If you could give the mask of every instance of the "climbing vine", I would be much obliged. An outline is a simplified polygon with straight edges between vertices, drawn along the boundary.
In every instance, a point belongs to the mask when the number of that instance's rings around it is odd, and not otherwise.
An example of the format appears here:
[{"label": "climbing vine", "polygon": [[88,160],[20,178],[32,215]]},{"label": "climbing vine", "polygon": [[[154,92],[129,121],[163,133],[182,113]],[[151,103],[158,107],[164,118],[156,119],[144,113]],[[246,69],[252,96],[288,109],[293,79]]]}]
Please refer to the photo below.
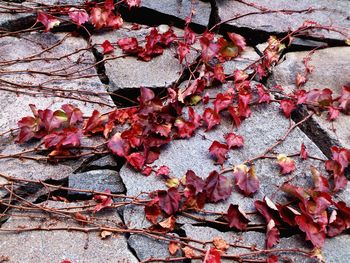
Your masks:
[{"label": "climbing vine", "polygon": [[[60,215],[77,221],[82,226],[68,229],[82,232],[99,231],[106,237],[112,233],[137,233],[168,242],[170,252],[174,257],[161,259],[151,258],[143,262],[172,261],[187,259],[201,259],[207,263],[216,263],[223,259],[230,259],[242,262],[278,262],[279,253],[293,252],[322,260],[321,250],[326,238],[336,236],[350,228],[350,206],[333,197],[347,186],[346,170],[350,161],[350,150],[334,146],[330,149],[332,154],[330,160],[323,160],[309,154],[304,144],[300,145],[300,152],[291,155],[277,154],[272,150],[286,139],[291,132],[315,114],[327,112],[327,121],[334,121],[342,114],[350,114],[350,86],[344,86],[340,96],[335,97],[329,88],[308,90],[302,89],[313,69],[308,63],[312,54],[304,60],[305,74],[296,76],[294,92],[288,92],[282,86],[267,87],[254,81],[265,78],[295,37],[308,31],[322,29],[340,31],[308,20],[297,29],[280,38],[271,36],[261,57],[242,70],[236,70],[228,75],[224,73],[223,63],[239,56],[246,48],[246,42],[243,36],[233,32],[227,32],[222,36],[214,32],[223,22],[200,34],[194,32],[191,28],[192,11],[186,19],[183,36],[178,36],[172,28],[162,31],[153,27],[142,41],[132,37],[117,39],[113,42],[106,40],[100,45],[104,54],[112,54],[118,46],[123,52],[123,56],[132,56],[147,62],[162,54],[167,48],[175,48],[179,62],[184,68],[187,84],[181,88],[178,82],[167,89],[167,94],[161,97],[152,89],[142,86],[135,106],[114,108],[105,114],[96,110],[88,117],[79,108],[69,104],[62,105],[61,109],[37,109],[36,105],[29,104],[32,114],[24,117],[18,121],[18,128],[0,134],[17,133],[17,143],[25,145],[29,141],[39,141],[39,146],[25,152],[0,156],[0,158],[15,158],[49,162],[56,162],[109,152],[125,160],[128,165],[145,176],[157,176],[163,178],[168,189],[145,193],[146,198],[112,194],[107,188],[105,192],[97,192],[58,186],[41,181],[21,179],[1,174],[9,183],[3,186],[12,196],[18,197],[10,184],[34,183],[52,189],[70,190],[92,193],[94,204],[74,213],[64,212]],[[252,107],[271,103],[276,104],[283,115],[290,119],[293,113],[300,109],[307,109],[308,113],[301,121],[291,124],[285,135],[263,153],[232,167],[224,167],[228,152],[245,146],[244,134],[231,132],[213,141],[208,151],[220,169],[211,172],[204,179],[190,170],[180,179],[171,176],[171,170],[166,166],[157,167],[152,164],[162,153],[162,148],[174,140],[184,140],[193,137],[201,128],[207,131],[220,128],[221,121],[228,116],[233,126],[238,127],[254,113]],[[273,159],[282,176],[297,170],[295,159],[315,159],[324,163],[327,174],[322,174],[315,167],[311,167],[313,186],[308,188],[296,186],[287,181],[279,189],[292,199],[287,203],[277,203],[266,197],[253,203],[256,211],[244,211],[237,205],[231,204],[226,212],[216,214],[218,219],[212,220],[198,216],[194,212],[215,215],[215,212],[205,210],[205,204],[228,200],[235,186],[243,196],[252,196],[259,191],[260,180],[256,174],[254,164],[258,159]],[[97,29],[117,30],[123,27],[123,19],[117,8],[126,5],[129,10],[139,7],[140,0],[128,0],[116,1],[108,0],[88,3],[82,6],[70,6],[48,7],[36,11],[37,19],[31,30],[52,31],[62,23],[70,23],[90,37]],[[266,231],[266,250],[260,250],[247,245],[253,252],[233,255],[225,253],[231,245],[221,238],[212,239],[210,248],[205,250],[192,246],[189,242],[203,244],[199,240],[177,237],[171,233],[175,228],[178,214],[200,221],[223,225],[235,231],[245,231],[257,228]],[[130,204],[136,204],[144,207],[145,218],[153,225],[148,229],[107,228],[93,216],[102,209],[123,207]],[[280,238],[280,231],[290,228],[303,232],[305,237],[315,248],[310,251],[299,249],[274,249]],[[84,138],[103,135],[105,142],[91,147],[83,146]],[[250,214],[260,215],[267,224],[260,226],[251,225]],[[207,91],[225,83],[224,89],[213,97]],[[35,228],[13,229],[13,231],[35,231],[56,230],[52,228]],[[201,55],[196,59],[190,59],[193,50]],[[0,201],[9,208],[17,208],[15,204]],[[48,211],[43,207],[36,205],[37,209],[56,214],[55,210]],[[26,204],[17,206],[24,210],[32,207]],[[112,197],[126,198],[123,202],[115,201]],[[180,249],[183,253],[182,257],[174,256]],[[32,156],[39,152],[44,152],[46,156]],[[140,25],[134,24],[132,30],[138,30]],[[234,177],[232,182],[227,176],[229,172]]]}]

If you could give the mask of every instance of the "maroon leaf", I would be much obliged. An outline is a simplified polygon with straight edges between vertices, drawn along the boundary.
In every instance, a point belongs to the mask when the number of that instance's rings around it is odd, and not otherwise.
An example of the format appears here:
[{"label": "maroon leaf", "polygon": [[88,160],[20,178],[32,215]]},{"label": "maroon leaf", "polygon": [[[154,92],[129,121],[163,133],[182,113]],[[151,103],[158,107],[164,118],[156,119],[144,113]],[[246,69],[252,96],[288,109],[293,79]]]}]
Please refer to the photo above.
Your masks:
[{"label": "maroon leaf", "polygon": [[170,172],[170,171],[169,167],[168,167],[164,165],[162,166],[157,170],[156,175],[157,176],[168,176]]},{"label": "maroon leaf", "polygon": [[85,23],[89,20],[89,16],[86,11],[82,9],[70,8],[69,11],[69,16],[73,22],[80,26]]},{"label": "maroon leaf", "polygon": [[225,218],[228,222],[229,227],[234,228],[240,230],[245,230],[247,227],[250,220],[248,220],[246,214],[242,211],[240,209],[238,205],[236,205],[230,204],[230,205],[227,212],[225,216]]},{"label": "maroon leaf", "polygon": [[304,143],[301,144],[300,157],[301,159],[306,160],[308,157],[308,151],[307,153],[306,148],[304,144]]},{"label": "maroon leaf", "polygon": [[117,133],[109,140],[107,145],[110,150],[115,154],[121,157],[125,157],[128,155],[130,148],[129,144],[123,139],[121,138],[121,134],[119,133]]},{"label": "maroon leaf", "polygon": [[258,103],[270,103],[271,99],[270,95],[265,89],[262,84],[261,85],[260,83],[256,85],[256,87],[258,94],[259,99]]},{"label": "maroon leaf", "polygon": [[107,54],[112,52],[114,49],[114,48],[108,40],[105,40],[101,46],[102,46],[103,50],[103,54]]},{"label": "maroon leaf", "polygon": [[153,224],[157,224],[158,218],[161,214],[161,210],[158,203],[158,198],[155,198],[146,204],[144,209],[146,218],[148,220]]},{"label": "maroon leaf", "polygon": [[140,47],[136,38],[124,38],[117,41],[118,46],[123,50],[123,52],[130,54],[136,54],[142,50],[142,48]]},{"label": "maroon leaf", "polygon": [[215,171],[212,171],[205,181],[205,188],[204,188],[207,194],[207,199],[212,202],[217,202],[222,200],[226,200],[231,194],[233,186],[232,185],[229,179]]},{"label": "maroon leaf", "polygon": [[202,192],[205,186],[205,184],[204,180],[196,175],[192,170],[188,170],[186,174],[186,178],[185,185],[186,187],[191,186],[195,189],[194,194],[196,195],[201,192]]},{"label": "maroon leaf", "polygon": [[228,151],[228,147],[226,144],[222,144],[217,141],[214,141],[210,147],[209,150],[210,154],[214,156],[216,159],[218,164],[223,164],[227,157],[226,156],[226,155]]},{"label": "maroon leaf", "polygon": [[280,102],[280,106],[286,118],[288,118],[292,115],[291,114],[296,108],[295,102],[294,102],[291,100],[285,99]]},{"label": "maroon leaf", "polygon": [[159,190],[158,192],[159,204],[160,207],[166,214],[171,215],[175,214],[178,211],[180,202],[181,196],[179,193],[177,188],[173,187],[171,188],[169,188],[168,191],[163,190]]},{"label": "maroon leaf", "polygon": [[295,161],[289,157],[283,154],[279,154],[277,157],[277,163],[279,164],[280,168],[280,173],[283,174],[287,174],[292,172],[296,169],[295,165]]},{"label": "maroon leaf", "polygon": [[[94,210],[94,212],[97,212],[103,209],[112,205],[113,204],[113,200],[112,199],[109,195],[97,194],[92,198],[98,203],[95,207]],[[108,194],[109,194],[112,192],[108,189],[107,188],[104,192]]]},{"label": "maroon leaf", "polygon": [[249,167],[245,165],[241,165],[235,166],[233,174],[235,181],[235,183],[244,194],[248,196],[254,193],[259,189],[259,185],[260,185],[258,177],[256,176],[254,167]]},{"label": "maroon leaf", "polygon": [[219,251],[214,248],[210,247],[207,251],[204,258],[203,263],[221,263],[221,255]]},{"label": "maroon leaf", "polygon": [[225,138],[227,144],[230,149],[238,147],[242,147],[244,143],[244,138],[241,136],[234,133],[230,133],[226,134],[224,138]]},{"label": "maroon leaf", "polygon": [[125,157],[129,164],[130,164],[136,169],[134,170],[140,171],[145,163],[145,158],[143,154],[139,152],[136,152],[131,154]]},{"label": "maroon leaf", "polygon": [[189,45],[183,42],[179,41],[178,43],[177,52],[180,63],[182,63],[183,60],[190,51],[190,49]]},{"label": "maroon leaf", "polygon": [[241,51],[245,50],[246,46],[245,38],[240,35],[235,33],[227,33],[229,37],[232,41],[239,49]]},{"label": "maroon leaf", "polygon": [[203,119],[205,122],[207,126],[207,130],[211,130],[212,128],[220,123],[220,117],[214,110],[210,108],[206,108],[203,114]]},{"label": "maroon leaf", "polygon": [[295,217],[295,220],[297,224],[301,231],[305,232],[306,236],[306,240],[309,240],[316,247],[322,247],[324,244],[325,239],[326,235],[324,230],[322,230],[318,224],[314,223],[312,219],[308,216],[304,215],[300,215]]},{"label": "maroon leaf", "polygon": [[55,17],[51,15],[47,14],[43,12],[38,12],[37,17],[37,21],[35,22],[41,22],[45,27],[45,32],[46,32],[50,31],[53,27],[58,26],[60,23],[60,21]]},{"label": "maroon leaf", "polygon": [[344,111],[346,113],[350,113],[350,86],[343,86],[342,89],[341,98],[340,96],[339,101],[340,105],[339,106],[343,112]]},{"label": "maroon leaf", "polygon": [[218,113],[223,110],[227,109],[229,105],[231,105],[233,101],[233,97],[232,94],[226,93],[225,94],[219,93],[218,95],[217,93],[216,99],[213,101],[214,107],[215,112]]},{"label": "maroon leaf", "polygon": [[266,248],[269,249],[270,249],[278,243],[280,239],[279,235],[280,233],[275,224],[274,220],[270,220],[267,226],[266,239]]}]

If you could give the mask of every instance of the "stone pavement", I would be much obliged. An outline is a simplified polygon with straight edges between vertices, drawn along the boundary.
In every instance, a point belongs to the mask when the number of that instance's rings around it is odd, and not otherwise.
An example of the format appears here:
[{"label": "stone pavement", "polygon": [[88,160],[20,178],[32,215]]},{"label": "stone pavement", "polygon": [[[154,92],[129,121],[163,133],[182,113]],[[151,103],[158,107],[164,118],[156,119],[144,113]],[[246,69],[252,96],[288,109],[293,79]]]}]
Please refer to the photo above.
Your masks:
[{"label": "stone pavement", "polygon": [[[163,54],[148,62],[141,61],[134,57],[121,57],[123,51],[116,46],[113,53],[103,55],[101,44],[106,40],[113,42],[125,37],[134,37],[140,41],[151,30],[146,19],[138,30],[131,30],[133,21],[140,23],[140,18],[132,18],[119,30],[94,32],[90,44],[87,38],[71,32],[71,27],[60,26],[57,32],[22,32],[11,36],[8,32],[29,28],[35,23],[36,15],[32,8],[36,8],[43,4],[79,4],[85,1],[0,1],[0,173],[19,178],[39,180],[75,188],[102,192],[108,188],[115,194],[136,196],[141,193],[167,188],[163,180],[154,175],[146,177],[137,172],[119,158],[106,154],[62,162],[55,164],[20,158],[1,158],[5,155],[14,155],[39,146],[35,143],[17,144],[11,133],[1,134],[15,128],[19,119],[30,114],[29,104],[35,104],[38,109],[59,109],[62,104],[71,104],[81,109],[86,117],[96,109],[103,113],[112,111],[117,97],[111,93],[122,94],[137,92],[141,86],[163,91],[182,80],[182,72],[185,66],[177,61],[175,47],[164,50]],[[145,17],[152,17],[152,22],[161,30],[167,27],[164,22],[181,27],[194,7],[193,27],[197,30],[213,26],[215,22],[228,20],[236,16],[243,16],[224,23],[222,29],[240,33],[248,39],[260,38],[272,34],[282,34],[297,28],[308,19],[323,25],[349,30],[350,26],[350,2],[346,0],[268,1],[257,1],[253,4],[248,4],[244,1],[224,0],[211,1],[143,0],[139,11],[135,12],[135,16],[143,12]],[[104,239],[97,232],[50,231],[0,232],[0,262],[61,262],[68,259],[72,262],[138,262],[151,258],[165,258],[170,256],[167,243],[136,234],[107,235]],[[207,151],[213,140],[222,140],[225,134],[232,131],[243,136],[245,140],[244,147],[230,152],[225,166],[237,165],[261,153],[285,134],[290,123],[279,110],[277,104],[273,103],[266,106],[254,106],[252,115],[237,129],[233,129],[230,121],[224,118],[220,127],[207,132],[201,130],[191,139],[173,141],[163,149],[159,159],[154,164],[159,167],[165,165],[169,167],[171,175],[180,180],[190,168],[201,178],[206,178],[211,171],[219,169]],[[328,88],[338,95],[343,85],[350,84],[350,47],[345,44],[340,33],[318,30],[294,40],[291,46],[292,51],[284,54],[263,84],[268,88],[279,84],[291,91],[295,89],[295,75],[305,71],[303,60],[317,46],[326,44],[330,46],[312,52],[310,64],[316,68],[309,76],[305,89]],[[300,147],[303,142],[310,155],[323,159],[330,157],[329,146],[336,145],[350,149],[350,116],[342,116],[334,122],[325,122],[325,116],[314,116],[294,131],[275,149],[276,153],[294,154],[300,151]],[[279,173],[279,168],[269,159],[256,161],[256,171],[261,183],[260,191],[252,197],[244,197],[236,188],[228,200],[214,204],[207,204],[204,209],[224,214],[230,204],[237,204],[246,211],[254,210],[253,201],[274,193],[281,184],[288,180],[295,185],[308,186],[312,184],[310,166],[324,169],[320,161],[310,159],[296,162],[298,170],[283,178]],[[213,225],[202,224],[185,217],[179,217],[174,234],[206,241],[219,236],[232,243],[243,242],[263,249],[265,245],[265,233],[252,231],[243,233],[227,232]],[[55,195],[66,195],[64,200],[53,200],[44,189],[35,188],[29,183],[23,188],[13,187],[23,198],[48,209],[72,207],[70,211],[74,213],[76,207],[92,205],[91,193],[79,194],[71,190],[66,192],[58,190]],[[130,229],[151,227],[150,222],[145,218],[143,208],[137,205],[128,205],[121,209],[109,209],[97,215],[106,227],[121,226]],[[21,217],[25,212],[15,208],[9,211],[20,216],[0,217],[0,228],[4,230],[18,228],[70,227],[69,222],[52,217],[45,218],[45,210]],[[327,240],[323,252],[327,262],[347,263],[350,257],[350,238],[347,233]],[[242,69],[260,57],[263,44],[252,41],[242,55],[224,65],[225,74],[231,74],[236,69]],[[297,232],[290,236],[283,237],[276,248],[311,247]],[[102,137],[92,137],[83,142],[84,147],[92,147],[104,142]],[[0,200],[9,200],[9,191],[1,187],[8,182],[0,177]],[[264,12],[264,6],[276,10],[301,10],[288,14],[277,12]],[[293,254],[286,255],[296,262],[315,262]],[[308,114],[307,110],[300,110],[292,121],[296,122]],[[349,188],[337,197],[350,203]],[[227,88],[224,84],[210,91],[212,96]],[[195,61],[200,55],[192,49],[188,62]],[[243,248],[232,249],[231,253],[243,253],[251,251]],[[260,217],[252,216],[252,222],[258,224],[264,223]],[[173,28],[178,36],[183,36],[183,28]],[[15,7],[24,8],[19,13],[7,11]],[[274,198],[279,201],[285,200],[285,196],[278,194]],[[200,113],[204,108],[199,104],[195,109]],[[83,226],[74,222],[74,228]],[[0,202],[0,214],[4,212]],[[208,219],[216,219],[212,214]]]}]

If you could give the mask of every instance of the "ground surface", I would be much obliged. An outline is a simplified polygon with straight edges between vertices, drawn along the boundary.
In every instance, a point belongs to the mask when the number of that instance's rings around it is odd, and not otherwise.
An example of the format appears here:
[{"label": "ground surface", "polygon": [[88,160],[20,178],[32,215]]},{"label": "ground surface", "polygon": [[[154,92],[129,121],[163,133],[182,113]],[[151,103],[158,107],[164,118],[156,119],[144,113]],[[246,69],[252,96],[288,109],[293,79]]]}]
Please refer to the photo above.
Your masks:
[{"label": "ground surface", "polygon": [[[0,1],[0,173],[19,178],[39,180],[58,185],[101,192],[108,188],[115,194],[131,196],[167,188],[163,180],[153,175],[146,177],[112,155],[98,155],[54,164],[19,158],[3,158],[38,146],[30,143],[20,145],[14,142],[16,137],[4,132],[16,127],[17,121],[31,112],[28,104],[34,104],[40,109],[50,108],[55,110],[68,103],[78,106],[86,117],[95,109],[105,113],[127,102],[112,93],[124,95],[132,94],[142,86],[153,88],[159,91],[178,83],[184,66],[177,61],[175,49],[170,48],[150,62],[143,62],[134,57],[118,57],[123,53],[117,46],[113,53],[103,55],[101,45],[104,40],[114,41],[126,37],[135,37],[141,40],[150,30],[149,25],[156,25],[161,29],[165,23],[177,26],[174,30],[179,35],[183,34],[183,21],[191,9],[190,1],[164,0],[160,1],[144,0],[139,11],[129,17],[120,30],[96,32],[92,37],[92,47],[84,36],[72,33],[74,26],[63,26],[56,32],[21,32],[15,35],[6,32],[27,29],[35,22],[36,14],[25,12],[17,14],[7,12],[10,8],[22,6],[40,6],[32,2]],[[170,256],[167,242],[156,240],[144,235],[132,234],[113,234],[102,240],[99,232],[47,231],[36,231],[19,233],[0,231],[0,262],[61,262],[66,259],[72,262],[138,262],[151,258],[166,258]],[[220,30],[242,33],[249,41],[249,46],[240,56],[225,64],[225,73],[230,74],[236,69],[242,69],[260,57],[268,35],[285,33],[308,20],[343,28],[350,28],[350,2],[346,0],[298,1],[277,1],[254,1],[261,6],[268,5],[274,9],[299,10],[314,8],[320,9],[309,14],[291,14],[271,13],[250,15],[224,24]],[[263,84],[268,88],[278,84],[290,90],[295,89],[295,75],[304,72],[303,58],[316,47],[325,46],[312,54],[310,64],[315,67],[304,87],[306,89],[329,87],[335,94],[340,94],[342,85],[349,84],[350,60],[350,47],[346,46],[341,35],[333,32],[322,31],[294,39],[287,53],[282,56]],[[50,194],[48,187],[37,187],[29,183],[19,188],[0,177],[0,205],[12,200],[9,188],[22,198],[10,208],[0,206],[0,228],[4,230],[23,228],[66,227],[70,224],[53,217],[45,217],[45,210],[21,211],[15,204],[31,202],[44,209],[73,207],[70,212],[79,211],[79,207],[91,205],[91,193],[82,194],[72,191],[57,190]],[[220,169],[214,163],[208,151],[212,141],[233,130],[230,120],[223,119],[221,126],[204,134],[204,129],[190,139],[173,141],[163,149],[160,157],[154,164],[159,167],[165,165],[169,167],[172,176],[181,179],[190,168],[199,176],[205,178],[213,170]],[[300,146],[303,142],[310,155],[323,159],[330,156],[329,146],[336,145],[350,149],[350,116],[343,116],[333,122],[325,121],[325,116],[314,116],[295,129],[275,150],[276,153],[293,154],[300,151]],[[253,106],[253,115],[234,131],[243,136],[245,140],[244,147],[229,153],[226,165],[236,165],[263,152],[287,132],[290,122],[280,111],[276,103],[267,105]],[[299,186],[309,185],[311,176],[310,165],[323,170],[323,164],[316,159],[296,160],[298,169],[285,177],[280,176],[278,167],[269,158],[255,162],[256,170],[261,182],[261,189],[252,197],[245,197],[236,189],[226,202],[205,205],[207,210],[223,214],[231,204],[238,204],[246,211],[254,210],[253,201],[275,193],[278,186],[287,180]],[[265,231],[233,232],[214,224],[200,222],[180,214],[174,234],[207,242],[218,235],[230,243],[255,244],[259,248],[265,248]],[[194,28],[200,32],[206,27],[240,14],[248,13],[259,9],[234,0],[208,1],[195,1]],[[106,226],[123,226],[128,229],[145,229],[151,225],[146,219],[142,207],[130,204],[120,209],[109,209],[98,215]],[[350,253],[350,236],[345,233],[334,238],[327,239],[323,251],[326,262],[349,263]],[[282,237],[276,248],[310,248],[310,244],[301,237],[303,233],[290,233]],[[83,145],[93,147],[104,141],[101,137],[90,137]],[[290,257],[296,262],[314,262],[297,254],[287,253],[283,257]],[[338,194],[337,198],[350,204],[349,189]],[[309,113],[304,110],[293,116],[293,121],[297,122]],[[231,253],[245,253],[251,250],[243,248],[229,248]],[[133,20],[141,24],[140,30],[130,30]],[[263,224],[262,218],[252,216],[252,224]],[[210,91],[214,95],[226,88],[225,84]],[[72,202],[67,203],[54,196],[62,196]],[[190,59],[194,60],[200,55],[193,51]],[[203,111],[203,107],[199,105],[196,110]],[[103,58],[103,63],[95,63]]]}]

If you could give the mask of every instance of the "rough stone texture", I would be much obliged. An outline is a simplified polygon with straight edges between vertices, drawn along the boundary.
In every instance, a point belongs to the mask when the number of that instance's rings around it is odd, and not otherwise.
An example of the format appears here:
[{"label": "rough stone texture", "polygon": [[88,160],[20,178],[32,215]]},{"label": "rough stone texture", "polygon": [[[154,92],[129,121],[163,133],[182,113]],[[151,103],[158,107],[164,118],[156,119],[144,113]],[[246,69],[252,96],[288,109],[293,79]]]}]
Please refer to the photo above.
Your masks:
[{"label": "rough stone texture", "polygon": [[[253,14],[242,17],[227,23],[234,27],[264,31],[268,33],[281,33],[296,29],[302,25],[306,20],[315,22],[325,26],[331,26],[341,28],[349,34],[350,21],[348,18],[350,14],[350,3],[346,0],[317,0],[303,1],[293,0],[287,1],[271,0],[263,0],[259,1],[248,1],[248,3],[253,3],[258,6],[265,7],[270,10],[307,10],[311,8],[319,9],[312,12],[296,13],[288,13],[276,12],[278,13]],[[242,15],[254,12],[261,12],[255,7],[239,2],[227,0],[217,0],[219,16],[223,21]],[[309,32],[311,36],[318,38],[324,37],[329,39],[344,40],[344,36],[336,32],[330,32],[323,30],[319,31]]]},{"label": "rough stone texture", "polygon": [[[218,128],[208,132],[199,131],[195,136],[187,140],[177,140],[172,142],[163,149],[159,159],[153,164],[157,166],[166,165],[170,168],[171,175],[180,179],[186,172],[187,170],[191,169],[199,176],[206,178],[211,171],[220,169],[211,158],[208,150],[213,140],[223,141],[223,135],[231,131],[231,122],[224,121]],[[229,151],[229,159],[225,162],[224,167],[229,167],[233,165],[237,165],[262,153],[280,138],[284,135],[289,126],[289,120],[282,116],[277,105],[272,104],[268,106],[262,106],[254,108],[252,116],[242,123],[241,127],[235,132],[243,136],[245,140],[245,144],[242,149]],[[271,196],[274,192],[278,192],[277,187],[290,178],[292,183],[305,186],[310,185],[311,179],[310,164],[322,169],[323,166],[320,162],[311,160],[301,161],[297,158],[295,158],[297,170],[290,175],[282,176],[279,173],[279,168],[275,161],[270,159],[260,160],[255,163],[256,171],[261,183],[260,191],[253,198],[245,197],[235,189],[230,197],[227,201],[214,204],[207,204],[206,208],[211,211],[224,212],[226,211],[230,203],[238,204],[245,210],[251,211],[253,208],[253,201],[256,199],[261,199],[266,195]],[[136,195],[143,191],[147,192],[166,188],[164,181],[160,178],[153,175],[146,177],[137,173],[127,165],[121,169],[120,174],[125,184],[128,195]],[[296,128],[279,147],[275,148],[276,153],[292,154],[299,153],[302,141],[311,155],[324,158],[323,154],[309,138],[302,132]],[[280,201],[285,199],[278,193],[275,197]],[[204,139],[199,133],[204,134],[207,139]],[[226,174],[231,179],[231,173]]]},{"label": "rough stone texture", "polygon": [[[73,174],[69,176],[69,187],[79,189],[92,190],[102,192],[109,188],[112,193],[122,193],[126,190],[121,179],[118,172],[113,170],[109,170],[96,170],[80,173]],[[75,191],[71,191],[71,194],[75,194]]]},{"label": "rough stone texture", "polygon": [[[201,227],[185,224],[182,228],[186,233],[187,236],[197,240],[206,241],[213,240],[214,237],[221,237],[228,243],[246,245],[250,246],[255,245],[259,249],[264,249],[265,245],[265,233],[249,232],[238,233],[230,231],[231,232],[221,232],[215,229],[208,227]],[[342,235],[334,238],[327,239],[322,251],[325,258],[325,262],[338,263],[344,263],[349,261],[350,251],[349,247],[350,243],[350,238],[346,235]],[[280,243],[276,245],[275,249],[286,249],[297,248],[312,249],[311,245],[305,241],[301,235],[295,235],[288,238],[281,238]],[[291,259],[291,262],[310,263],[318,262],[314,259],[310,259],[300,254],[294,253],[280,253],[281,258],[287,257]],[[227,254],[238,254],[251,252],[250,250],[243,248],[235,248],[231,247],[227,250]],[[192,245],[201,248],[201,246],[193,242]],[[223,259],[222,262],[231,262],[233,261]],[[191,262],[202,262],[198,260],[194,260]],[[209,244],[205,246],[208,248]]]},{"label": "rough stone texture", "polygon": [[[153,239],[146,236],[138,235],[131,235],[128,240],[128,243],[131,248],[134,249],[139,260],[144,260],[148,259],[152,257],[157,258],[162,258],[171,257],[171,254],[169,252],[168,247],[168,243],[163,241],[158,241]],[[181,256],[181,252],[178,251],[174,256],[178,256],[177,257]],[[182,261],[178,261],[176,262],[180,262]]]},{"label": "rough stone texture", "polygon": [[198,0],[193,1],[191,0],[183,0],[179,1],[169,0],[162,1],[146,0],[142,0],[141,3],[141,7],[144,7],[153,11],[156,11],[163,14],[168,15],[173,18],[177,18],[184,19],[188,17],[191,13],[192,9],[195,11],[192,18],[192,22],[206,27],[208,25],[211,11],[211,7],[209,2],[205,2]]},{"label": "rough stone texture", "polygon": [[[122,50],[117,46],[115,46],[115,50],[111,53],[104,56],[109,59],[105,63],[106,74],[109,79],[109,91],[115,91],[121,89],[138,89],[142,86],[152,88],[165,88],[176,82],[180,76],[182,67],[179,61],[176,57],[176,50],[174,47],[165,49],[163,54],[154,58],[148,62],[140,61],[135,57],[129,56],[122,58],[115,58],[123,54]],[[101,44],[106,40],[115,43],[117,40],[128,37],[136,37],[140,42],[152,29],[143,27],[139,30],[132,30],[128,29],[131,25],[126,23],[122,29],[114,31],[97,34],[92,37],[93,44]],[[179,36],[184,32],[174,28],[175,33]],[[101,52],[102,50],[101,46],[97,46],[97,50]],[[196,57],[193,52],[189,59]]]},{"label": "rough stone texture", "polygon": [[[230,61],[225,62],[223,65],[225,74],[232,74],[236,69],[238,70],[242,70],[244,69],[255,61],[259,59],[260,57],[255,51],[253,47],[247,47],[238,57]],[[248,69],[246,73],[250,73]]]},{"label": "rough stone texture", "polygon": [[[117,262],[115,261],[135,263],[138,261],[128,249],[125,237],[121,235],[113,235],[103,241],[97,232],[86,233],[74,231],[31,231],[21,233],[5,232],[1,233],[0,246],[1,255],[10,257],[10,263],[25,262],[31,263],[38,262],[60,262],[66,259],[76,263],[90,262],[94,263],[103,262]],[[64,227],[70,225],[83,227],[67,220],[51,219],[47,217],[44,221],[39,219],[31,219],[20,217],[12,217],[0,227],[3,229],[13,229],[20,226],[33,227]],[[121,222],[120,218],[115,211],[108,211],[100,214],[104,218],[110,219],[106,225],[114,226]],[[81,205],[83,203],[73,203],[67,204],[50,201],[45,204],[49,207],[58,208]],[[32,215],[42,216],[42,213],[31,212]]]},{"label": "rough stone texture", "polygon": [[[25,91],[25,94],[1,90],[0,95],[0,101],[2,108],[0,115],[0,131],[3,132],[16,127],[17,121],[23,117],[32,115],[28,103],[35,104],[39,110],[49,108],[53,110],[59,109],[64,104],[72,104],[80,108],[86,117],[95,109],[105,112],[111,108],[105,105],[114,105],[108,94],[100,95],[92,95],[93,92],[105,92],[106,88],[100,81],[98,77],[84,78],[83,75],[97,75],[96,71],[93,66],[95,60],[91,52],[85,50],[77,51],[86,48],[87,44],[85,40],[62,33],[34,33],[23,35],[19,38],[11,37],[4,37],[0,39],[0,51],[1,63],[0,84],[2,89],[14,89],[15,85],[29,85],[24,87],[18,87],[17,91]],[[79,167],[81,160],[56,164],[39,163],[29,160],[7,159],[0,159],[0,172],[19,177],[44,180],[49,179],[62,179],[73,173]],[[36,144],[28,143],[21,145],[16,144],[14,139],[10,136],[1,136],[0,141],[0,154],[14,154],[36,146]],[[71,72],[73,80],[63,76],[52,76],[41,73],[48,72],[64,74]],[[100,140],[95,138],[94,140],[83,140],[82,145],[91,146]],[[61,90],[66,92],[53,93],[52,88]],[[61,95],[82,99],[82,101],[71,98],[62,98]],[[56,47],[50,48],[59,41],[63,42]],[[66,55],[68,56],[59,60],[55,59]],[[38,90],[36,85],[41,85],[42,89]],[[25,73],[29,69],[33,74]],[[27,93],[35,94],[35,97]],[[88,102],[90,100],[97,103]]]},{"label": "rough stone texture", "polygon": [[[3,88],[13,88],[12,82],[16,85],[27,85],[24,90],[19,87],[19,91],[24,91],[36,94],[35,97],[24,94],[11,92],[2,90],[0,94],[0,101],[4,109],[1,113],[0,117],[0,130],[8,129],[15,126],[16,122],[22,117],[30,114],[29,103],[35,104],[38,109],[43,108],[59,109],[62,104],[70,103],[80,108],[84,114],[89,115],[95,109],[102,111],[109,109],[106,105],[112,106],[113,102],[108,94],[98,96],[96,93],[93,97],[90,93],[97,92],[105,92],[106,89],[97,76],[87,78],[82,76],[91,75],[96,75],[97,73],[93,66],[95,59],[90,51],[80,50],[87,47],[87,43],[84,39],[70,36],[64,33],[32,33],[34,34],[21,35],[21,38],[9,37],[3,37],[0,41],[1,72],[0,77],[0,82]],[[62,40],[64,39],[60,45],[44,52],[43,51]],[[66,92],[54,93],[52,89],[59,89]],[[78,98],[84,100],[90,100],[95,103],[80,101],[73,98]],[[42,85],[42,90],[35,89],[36,85]],[[56,59],[69,54],[68,58]],[[62,99],[61,95],[70,97]],[[25,62],[31,59],[35,61]],[[64,76],[69,73],[69,77]],[[42,55],[36,55],[42,52]],[[79,95],[78,93],[72,91],[79,91]],[[20,63],[16,62],[21,59]],[[76,52],[76,54],[70,54]]]},{"label": "rough stone texture", "polygon": [[[350,47],[335,47],[316,51],[311,57],[310,66],[314,67],[313,71],[308,77],[308,82],[302,87],[307,90],[316,88],[320,89],[329,88],[333,91],[334,97],[340,96],[342,85],[350,84],[348,76],[350,69]],[[310,121],[305,124],[304,129],[323,149],[327,154],[330,146],[335,144],[344,147],[350,148],[350,121],[348,116],[341,115],[338,120],[331,122],[327,121],[326,112],[321,116],[314,116]],[[287,53],[283,61],[276,66],[273,70],[273,74],[269,80],[270,85],[280,84],[288,91],[292,91],[295,87],[295,78],[298,73],[303,74],[305,69],[302,61],[305,56],[307,56],[308,52],[295,52],[291,53]]]}]

